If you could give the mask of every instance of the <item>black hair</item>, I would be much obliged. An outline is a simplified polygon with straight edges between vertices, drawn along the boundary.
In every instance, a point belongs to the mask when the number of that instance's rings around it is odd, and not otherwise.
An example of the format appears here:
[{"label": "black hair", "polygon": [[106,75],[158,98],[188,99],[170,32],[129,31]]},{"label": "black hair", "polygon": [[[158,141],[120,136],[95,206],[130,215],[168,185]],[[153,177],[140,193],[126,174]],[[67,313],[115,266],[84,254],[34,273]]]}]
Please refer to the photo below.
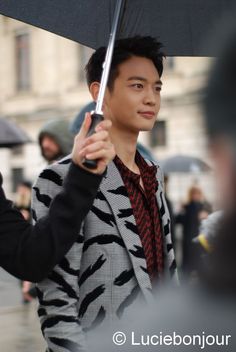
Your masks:
[{"label": "black hair", "polygon": [[[163,71],[163,58],[165,56],[161,49],[163,45],[155,39],[149,36],[142,37],[140,36],[135,36],[135,37],[117,40],[115,43],[112,62],[108,82],[108,87],[111,91],[113,88],[114,82],[119,73],[119,65],[123,62],[134,56],[147,58],[151,60],[158,71],[160,78]],[[102,74],[103,64],[105,59],[106,51],[106,47],[99,47],[92,55],[85,69],[86,71],[86,76],[88,87],[94,82],[100,82]]]}]

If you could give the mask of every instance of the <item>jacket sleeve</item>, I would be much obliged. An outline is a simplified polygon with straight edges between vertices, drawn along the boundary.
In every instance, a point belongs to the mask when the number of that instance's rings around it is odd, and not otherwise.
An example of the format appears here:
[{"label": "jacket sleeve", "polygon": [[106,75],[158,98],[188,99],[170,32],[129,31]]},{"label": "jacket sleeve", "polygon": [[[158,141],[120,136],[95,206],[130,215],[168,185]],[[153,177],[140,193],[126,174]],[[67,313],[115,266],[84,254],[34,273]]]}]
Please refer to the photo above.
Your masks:
[{"label": "jacket sleeve", "polygon": [[60,193],[56,195],[49,209],[50,198],[45,196],[40,198],[40,194],[36,193],[35,198],[39,197],[45,204],[45,217],[42,218],[33,226],[24,220],[20,213],[13,207],[11,202],[5,197],[2,187],[0,185],[0,265],[6,270],[12,274],[22,279],[35,282],[40,281],[47,276],[48,272],[60,261],[76,240],[79,231],[83,220],[90,208],[96,195],[102,176],[94,175],[80,168],[72,163],[62,188],[60,187]]},{"label": "jacket sleeve", "polygon": [[[52,270],[47,279],[41,281],[38,285],[39,310],[38,311],[40,319],[42,331],[48,345],[48,350],[55,352],[58,351],[62,352],[75,351],[84,351],[85,347],[85,336],[78,318],[78,311],[77,306],[79,298],[79,291],[78,280],[83,244],[83,235],[81,230],[79,234],[77,231],[77,240],[69,251],[59,264]],[[48,209],[45,203],[45,196],[53,199],[60,190],[60,186],[51,180],[38,178],[34,188],[36,191],[33,200],[33,206],[38,219],[47,214]],[[52,166],[51,170],[59,176],[57,166]],[[67,233],[72,230],[70,227]],[[71,209],[66,209],[67,213]]]}]

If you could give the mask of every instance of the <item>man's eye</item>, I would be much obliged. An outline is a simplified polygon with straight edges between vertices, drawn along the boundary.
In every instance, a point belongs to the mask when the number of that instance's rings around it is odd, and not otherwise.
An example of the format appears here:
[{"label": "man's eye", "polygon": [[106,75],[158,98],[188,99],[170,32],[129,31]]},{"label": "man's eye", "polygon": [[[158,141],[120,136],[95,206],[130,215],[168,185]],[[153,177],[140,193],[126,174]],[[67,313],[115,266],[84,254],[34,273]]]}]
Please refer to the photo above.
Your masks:
[{"label": "man's eye", "polygon": [[159,92],[160,90],[161,92],[161,87],[159,86],[157,86],[156,85],[155,90]]},{"label": "man's eye", "polygon": [[142,89],[143,87],[143,85],[139,83],[135,83],[137,84],[133,84],[132,87],[139,89]]}]

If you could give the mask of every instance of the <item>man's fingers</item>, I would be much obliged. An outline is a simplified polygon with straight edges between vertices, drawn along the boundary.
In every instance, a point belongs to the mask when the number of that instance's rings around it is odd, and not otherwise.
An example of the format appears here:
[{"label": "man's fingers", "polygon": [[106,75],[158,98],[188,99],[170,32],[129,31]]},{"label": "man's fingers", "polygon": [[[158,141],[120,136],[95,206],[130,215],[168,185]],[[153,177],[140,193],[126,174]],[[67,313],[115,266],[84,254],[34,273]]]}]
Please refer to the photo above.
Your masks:
[{"label": "man's fingers", "polygon": [[[91,137],[87,139],[86,142],[87,143],[89,144],[94,142],[98,140],[99,139],[106,139],[108,135],[107,132],[111,127],[112,125],[111,121],[107,120],[104,120],[98,124],[95,129],[96,133],[94,133]],[[90,126],[91,126],[92,118],[90,113],[86,113],[85,116],[83,123],[79,132],[76,137],[77,139],[77,137],[81,140],[85,139],[88,133]],[[101,136],[102,137],[97,137],[97,133],[98,134],[104,132],[105,132],[105,136],[103,133]],[[95,137],[95,139],[89,139],[92,137],[92,138]]]},{"label": "man's fingers", "polygon": [[103,141],[99,141],[94,143],[93,143],[90,145],[85,147],[81,150],[79,154],[82,156],[86,156],[88,154],[98,151],[102,149],[108,149],[110,146],[111,145],[107,143],[109,142]]},{"label": "man's fingers", "polygon": [[101,149],[97,151],[86,154],[86,159],[94,160],[101,159],[107,159],[111,156],[109,155],[113,155],[113,151],[110,147],[109,149]]},{"label": "man's fingers", "polygon": [[91,123],[91,117],[90,113],[86,113],[85,116],[84,120],[79,133],[80,138],[85,138],[89,130]]},{"label": "man's fingers", "polygon": [[113,148],[113,144],[111,142],[107,141],[99,141],[97,142],[92,144],[86,147],[82,148],[82,149],[79,153],[79,155],[82,157],[86,157],[86,159],[88,154],[89,156],[89,154],[102,151],[102,154],[104,150],[105,152],[110,149]]},{"label": "man's fingers", "polygon": [[109,130],[111,128],[112,124],[113,123],[109,120],[104,120],[102,121],[96,126],[95,131],[98,132],[102,130]]},{"label": "man's fingers", "polygon": [[[75,138],[74,145],[72,152],[72,160],[81,167],[95,174],[102,174],[110,161],[114,158],[115,154],[115,150],[113,145],[110,141],[109,134],[109,130],[112,124],[111,121],[105,120],[99,123],[95,129],[95,133],[87,138],[87,136],[90,126],[91,126],[92,118],[90,113],[86,113],[84,121],[81,127],[80,131]],[[87,169],[83,164],[84,158],[92,160],[98,160],[98,165],[96,169]]]},{"label": "man's fingers", "polygon": [[84,142],[84,146],[91,145],[89,144],[95,143],[99,141],[106,141],[108,139],[109,135],[107,131],[103,130],[100,131],[95,133],[91,136],[85,139],[87,140]]}]

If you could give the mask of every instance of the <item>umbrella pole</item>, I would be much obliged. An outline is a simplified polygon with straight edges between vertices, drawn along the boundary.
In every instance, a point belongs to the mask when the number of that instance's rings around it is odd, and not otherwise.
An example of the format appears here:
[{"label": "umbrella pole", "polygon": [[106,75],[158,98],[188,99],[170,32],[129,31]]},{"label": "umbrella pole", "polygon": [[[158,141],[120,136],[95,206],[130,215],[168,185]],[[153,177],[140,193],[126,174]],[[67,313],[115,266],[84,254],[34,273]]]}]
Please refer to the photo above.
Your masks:
[{"label": "umbrella pole", "polygon": [[117,30],[119,20],[122,6],[122,4],[124,0],[117,0],[114,17],[111,31],[108,45],[105,60],[103,66],[103,70],[100,87],[96,106],[95,111],[95,113],[103,115],[102,108],[105,93],[105,91],[107,84],[110,70],[112,59],[114,47]]},{"label": "umbrella pole", "polygon": [[[122,7],[124,0],[117,0],[116,5],[113,22],[108,45],[105,60],[103,64],[103,71],[101,79],[99,92],[95,110],[91,115],[92,119],[91,125],[89,131],[87,135],[88,136],[92,135],[95,131],[97,124],[103,120],[103,116],[102,107],[106,88],[108,80],[112,59],[115,41],[118,25]],[[92,160],[84,159],[83,165],[88,168],[93,169],[97,167],[97,160]]]}]

